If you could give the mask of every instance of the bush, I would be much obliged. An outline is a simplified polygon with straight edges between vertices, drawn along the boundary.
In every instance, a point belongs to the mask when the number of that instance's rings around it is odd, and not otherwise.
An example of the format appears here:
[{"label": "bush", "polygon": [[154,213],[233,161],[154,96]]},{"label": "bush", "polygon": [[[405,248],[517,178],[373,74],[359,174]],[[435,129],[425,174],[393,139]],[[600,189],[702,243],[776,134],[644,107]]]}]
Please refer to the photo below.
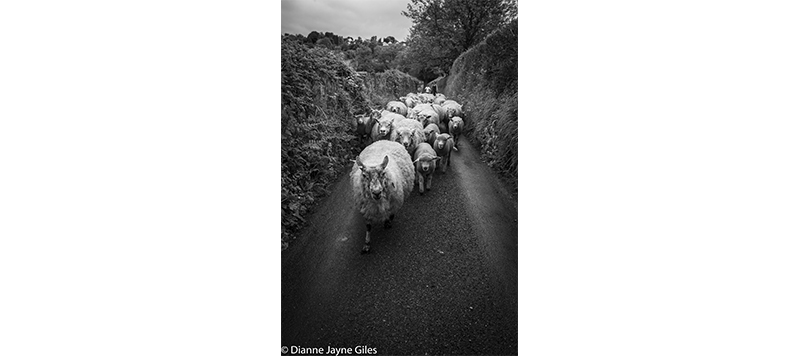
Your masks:
[{"label": "bush", "polygon": [[328,194],[327,187],[336,180],[359,151],[351,122],[354,112],[364,112],[368,108],[363,81],[353,70],[329,51],[321,48],[308,48],[295,41],[284,39],[281,44],[281,171],[282,241],[284,246],[304,224],[304,217],[320,198]]},{"label": "bush", "polygon": [[375,108],[382,107],[389,101],[396,100],[401,96],[403,96],[410,92],[417,92],[422,83],[421,81],[405,73],[395,69],[391,69],[384,72],[376,73],[370,73],[360,72],[365,84],[366,93],[367,99],[371,107]]},{"label": "bush", "polygon": [[482,158],[502,175],[516,182],[518,170],[517,166],[518,146],[518,109],[517,20],[511,22],[491,34],[483,41],[459,56],[453,64],[448,76],[438,80],[438,87],[448,98],[452,98],[464,105],[465,132],[468,138],[480,145]]}]

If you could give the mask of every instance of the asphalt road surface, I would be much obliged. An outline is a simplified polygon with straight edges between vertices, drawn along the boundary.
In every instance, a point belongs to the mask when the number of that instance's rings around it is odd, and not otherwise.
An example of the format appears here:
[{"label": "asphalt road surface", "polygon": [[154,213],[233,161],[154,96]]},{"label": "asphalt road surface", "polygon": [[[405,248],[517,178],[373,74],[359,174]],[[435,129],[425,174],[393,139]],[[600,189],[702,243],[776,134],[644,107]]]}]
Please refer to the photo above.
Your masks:
[{"label": "asphalt road surface", "polygon": [[363,219],[354,207],[349,176],[343,177],[334,187],[331,194],[309,219],[309,226],[282,254],[282,343],[292,355],[292,346],[306,348],[351,348],[354,355],[366,347],[380,355],[492,355],[517,354],[518,336],[517,291],[517,214],[515,201],[493,171],[479,159],[479,154],[464,137],[451,156],[451,165],[446,173],[437,172],[433,178],[432,190],[420,196],[417,185],[388,230],[379,224],[373,227],[370,254],[360,254],[366,231]]}]

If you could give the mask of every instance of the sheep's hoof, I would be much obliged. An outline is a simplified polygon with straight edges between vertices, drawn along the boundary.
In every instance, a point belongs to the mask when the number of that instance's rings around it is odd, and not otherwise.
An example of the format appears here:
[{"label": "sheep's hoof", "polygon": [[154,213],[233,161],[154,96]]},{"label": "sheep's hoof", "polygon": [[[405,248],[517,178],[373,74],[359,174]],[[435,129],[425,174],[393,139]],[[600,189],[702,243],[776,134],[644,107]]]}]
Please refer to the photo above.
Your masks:
[{"label": "sheep's hoof", "polygon": [[368,245],[364,245],[361,252],[362,254],[366,254],[370,252],[370,246]]},{"label": "sheep's hoof", "polygon": [[392,224],[391,220],[386,220],[384,223],[384,228],[388,229],[391,228]]}]

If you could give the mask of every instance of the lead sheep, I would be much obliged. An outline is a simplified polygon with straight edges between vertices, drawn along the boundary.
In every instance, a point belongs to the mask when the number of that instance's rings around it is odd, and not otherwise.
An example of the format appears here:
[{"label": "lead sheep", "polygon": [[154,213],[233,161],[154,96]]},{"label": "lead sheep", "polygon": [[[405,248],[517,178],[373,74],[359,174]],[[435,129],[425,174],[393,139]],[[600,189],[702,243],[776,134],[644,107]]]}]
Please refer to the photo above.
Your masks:
[{"label": "lead sheep", "polygon": [[363,216],[366,223],[366,231],[365,244],[362,249],[362,253],[368,253],[370,249],[370,235],[373,224],[383,223],[386,229],[391,228],[392,221],[395,215],[400,209],[413,188],[415,176],[414,166],[410,157],[403,146],[395,142],[389,141],[378,141],[365,148],[356,159],[350,174],[356,207]]},{"label": "lead sheep", "polygon": [[427,144],[428,142],[431,146],[435,143],[436,135],[440,134],[440,131],[438,125],[431,123],[425,127],[423,131],[423,136],[425,137]]},{"label": "lead sheep", "polygon": [[458,150],[457,149],[458,142],[463,130],[464,123],[461,117],[456,116],[451,119],[449,123],[449,134],[453,135],[454,145],[454,149]]},{"label": "lead sheep", "polygon": [[436,151],[437,156],[442,157],[441,164],[441,171],[445,173],[449,165],[450,153],[453,148],[454,144],[452,137],[447,133],[437,135],[433,146],[435,153]]},{"label": "lead sheep", "polygon": [[418,121],[410,119],[405,119],[396,124],[392,130],[390,140],[395,141],[403,145],[407,150],[409,157],[413,156],[414,151],[419,144],[425,141],[423,134],[424,128]]},{"label": "lead sheep", "polygon": [[414,154],[414,161],[413,161],[419,186],[419,193],[422,194],[427,190],[431,190],[431,186],[433,174],[436,168],[437,162],[442,158],[437,156],[435,151],[430,144],[423,142],[418,145]]},{"label": "lead sheep", "polygon": [[386,104],[385,109],[387,110],[401,115],[405,117],[407,115],[408,109],[407,105],[399,101],[390,101]]}]

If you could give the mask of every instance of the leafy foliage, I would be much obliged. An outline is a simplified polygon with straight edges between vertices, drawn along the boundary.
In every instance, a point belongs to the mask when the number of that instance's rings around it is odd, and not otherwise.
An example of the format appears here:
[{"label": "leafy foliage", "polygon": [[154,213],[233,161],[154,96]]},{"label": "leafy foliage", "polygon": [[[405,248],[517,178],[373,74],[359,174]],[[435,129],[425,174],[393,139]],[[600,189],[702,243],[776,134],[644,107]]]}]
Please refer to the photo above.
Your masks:
[{"label": "leafy foliage", "polygon": [[370,106],[376,108],[381,107],[389,101],[394,100],[411,92],[415,92],[419,91],[423,83],[417,79],[407,74],[395,69],[391,69],[381,73],[370,73],[363,75],[367,98]]},{"label": "leafy foliage", "polygon": [[327,193],[326,187],[335,180],[358,152],[351,124],[353,113],[367,111],[367,103],[363,81],[354,70],[326,50],[318,48],[307,48],[298,42],[284,38],[281,44],[281,166],[282,241],[286,242],[304,224],[304,217],[316,201]]},{"label": "leafy foliage", "polygon": [[408,42],[409,51],[405,55],[404,65],[399,68],[427,82],[445,73],[459,55],[481,41],[492,31],[517,18],[517,4],[516,0],[412,0],[402,14],[413,21]]},{"label": "leafy foliage", "polygon": [[465,128],[468,136],[480,144],[482,157],[491,166],[507,177],[513,177],[515,182],[517,177],[518,133],[518,65],[517,60],[518,42],[517,19],[512,21],[491,34],[483,41],[458,57],[451,68],[450,75],[437,81],[439,88],[444,90],[444,94],[464,104]]}]

